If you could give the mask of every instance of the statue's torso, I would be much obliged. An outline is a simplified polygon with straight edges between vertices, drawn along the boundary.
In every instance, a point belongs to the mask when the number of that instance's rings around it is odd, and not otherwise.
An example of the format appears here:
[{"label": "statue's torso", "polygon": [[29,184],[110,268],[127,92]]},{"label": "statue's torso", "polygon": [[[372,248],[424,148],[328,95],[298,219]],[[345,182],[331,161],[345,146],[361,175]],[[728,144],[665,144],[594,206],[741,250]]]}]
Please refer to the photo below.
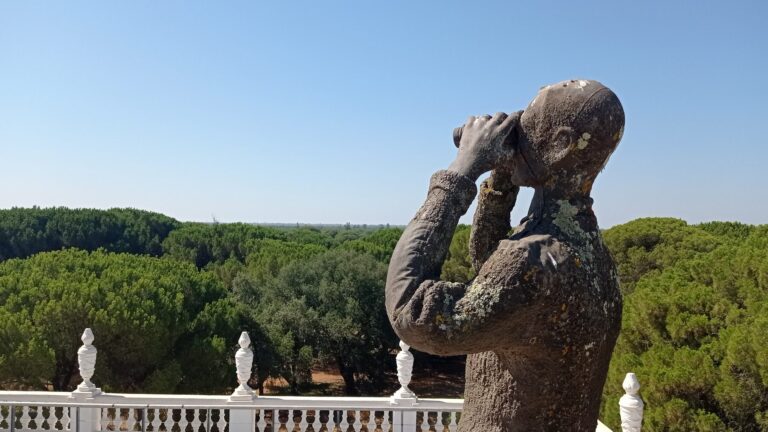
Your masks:
[{"label": "statue's torso", "polygon": [[[498,341],[498,349],[467,356],[465,405],[459,430],[463,432],[518,431],[595,431],[601,392],[612,350],[619,332],[621,316],[621,299],[615,267],[597,229],[580,233],[578,237],[566,236],[556,230],[550,235],[545,228],[520,238],[501,242],[486,264],[499,269],[495,277],[504,278],[504,269],[525,266],[524,274],[535,291],[524,308],[500,324],[509,329]],[[588,393],[599,397],[587,398]]]}]

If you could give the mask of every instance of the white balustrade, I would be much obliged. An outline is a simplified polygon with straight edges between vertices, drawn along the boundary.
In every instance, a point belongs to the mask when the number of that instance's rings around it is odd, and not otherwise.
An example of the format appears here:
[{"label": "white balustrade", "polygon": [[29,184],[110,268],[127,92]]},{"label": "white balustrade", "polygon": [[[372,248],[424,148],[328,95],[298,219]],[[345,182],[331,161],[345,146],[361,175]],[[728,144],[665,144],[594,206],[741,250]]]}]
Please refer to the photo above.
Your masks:
[{"label": "white balustrade", "polygon": [[[235,355],[238,386],[230,396],[182,395],[151,395],[103,393],[91,381],[95,370],[97,350],[93,345],[94,336],[89,328],[82,335],[83,346],[78,350],[78,363],[83,381],[74,392],[42,392],[0,391],[0,432],[23,431],[72,431],[89,432],[106,431],[143,432],[276,432],[280,430],[295,432],[343,431],[368,432],[411,432],[428,430],[457,432],[463,403],[462,399],[419,399],[409,387],[413,373],[414,359],[407,344],[400,342],[401,351],[396,356],[399,388],[390,398],[372,397],[325,397],[257,396],[248,385],[254,363],[249,335],[243,331],[238,342],[240,346]],[[637,393],[640,387],[634,374],[628,374],[624,382],[626,393],[620,401],[623,432],[640,432],[643,404]],[[611,432],[604,425],[600,424],[597,430]]]},{"label": "white balustrade", "polygon": [[619,401],[622,432],[641,432],[644,407],[644,403],[638,394],[640,387],[639,381],[635,375],[635,373],[627,373],[622,385],[626,394],[622,396]]}]

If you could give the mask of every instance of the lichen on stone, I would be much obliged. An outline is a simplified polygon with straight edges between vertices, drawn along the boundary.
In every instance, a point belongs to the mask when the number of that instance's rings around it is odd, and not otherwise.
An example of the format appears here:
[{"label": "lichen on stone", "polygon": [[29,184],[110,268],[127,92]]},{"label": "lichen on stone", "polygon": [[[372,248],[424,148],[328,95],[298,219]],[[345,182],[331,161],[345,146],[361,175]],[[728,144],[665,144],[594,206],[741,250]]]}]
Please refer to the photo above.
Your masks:
[{"label": "lichen on stone", "polygon": [[477,319],[481,321],[492,313],[494,306],[499,303],[501,291],[501,286],[493,284],[486,284],[476,280],[469,287],[461,303],[461,307],[454,316],[454,320],[458,325],[470,324],[470,319]]},{"label": "lichen on stone", "polygon": [[553,222],[564,234],[574,237],[584,237],[584,232],[578,224],[574,217],[578,214],[578,208],[572,205],[566,200],[558,200],[559,209],[553,218]]},{"label": "lichen on stone", "polygon": [[584,132],[579,138],[577,144],[577,148],[581,150],[585,149],[588,146],[591,136],[588,132]]}]

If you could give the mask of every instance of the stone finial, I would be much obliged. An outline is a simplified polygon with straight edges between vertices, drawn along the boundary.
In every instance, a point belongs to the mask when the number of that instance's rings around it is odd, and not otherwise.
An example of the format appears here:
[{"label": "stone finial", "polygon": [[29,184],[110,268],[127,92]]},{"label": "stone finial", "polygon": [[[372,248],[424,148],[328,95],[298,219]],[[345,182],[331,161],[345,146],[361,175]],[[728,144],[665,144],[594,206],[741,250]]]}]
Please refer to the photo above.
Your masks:
[{"label": "stone finial", "polygon": [[401,340],[399,344],[401,350],[396,357],[398,380],[401,386],[394,394],[391,398],[391,402],[396,403],[400,399],[418,400],[416,396],[408,387],[411,380],[414,361],[413,354],[409,352],[410,346]]},{"label": "stone finial", "polygon": [[90,328],[86,328],[81,337],[83,344],[78,350],[77,354],[78,358],[79,371],[83,381],[72,394],[72,397],[83,397],[87,398],[96,396],[102,392],[90,381],[94,374],[97,356],[97,349],[92,344],[94,340],[94,334]]},{"label": "stone finial", "polygon": [[247,332],[243,331],[240,336],[238,343],[240,346],[235,356],[236,369],[239,386],[235,390],[230,397],[230,400],[237,401],[252,400],[254,397],[254,391],[247,385],[251,375],[254,355],[250,347],[251,340]]},{"label": "stone finial", "polygon": [[621,397],[619,402],[622,432],[640,432],[642,425],[644,403],[638,394],[640,387],[639,382],[635,374],[631,373],[627,373],[622,385],[626,393]]}]

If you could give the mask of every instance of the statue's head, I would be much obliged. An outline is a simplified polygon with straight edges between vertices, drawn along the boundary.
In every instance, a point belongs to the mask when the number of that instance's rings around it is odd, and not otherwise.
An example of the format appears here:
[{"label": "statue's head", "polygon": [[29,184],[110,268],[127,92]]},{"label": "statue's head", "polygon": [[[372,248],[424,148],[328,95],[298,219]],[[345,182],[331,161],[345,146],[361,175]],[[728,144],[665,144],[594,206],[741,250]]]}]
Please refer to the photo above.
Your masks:
[{"label": "statue's head", "polygon": [[622,138],[624,123],[624,113],[620,101],[612,91],[598,82],[589,80],[569,80],[543,87],[522,114],[517,132],[518,151],[512,163],[514,182],[522,186],[544,186],[559,189],[566,193],[589,193],[595,179]]}]

